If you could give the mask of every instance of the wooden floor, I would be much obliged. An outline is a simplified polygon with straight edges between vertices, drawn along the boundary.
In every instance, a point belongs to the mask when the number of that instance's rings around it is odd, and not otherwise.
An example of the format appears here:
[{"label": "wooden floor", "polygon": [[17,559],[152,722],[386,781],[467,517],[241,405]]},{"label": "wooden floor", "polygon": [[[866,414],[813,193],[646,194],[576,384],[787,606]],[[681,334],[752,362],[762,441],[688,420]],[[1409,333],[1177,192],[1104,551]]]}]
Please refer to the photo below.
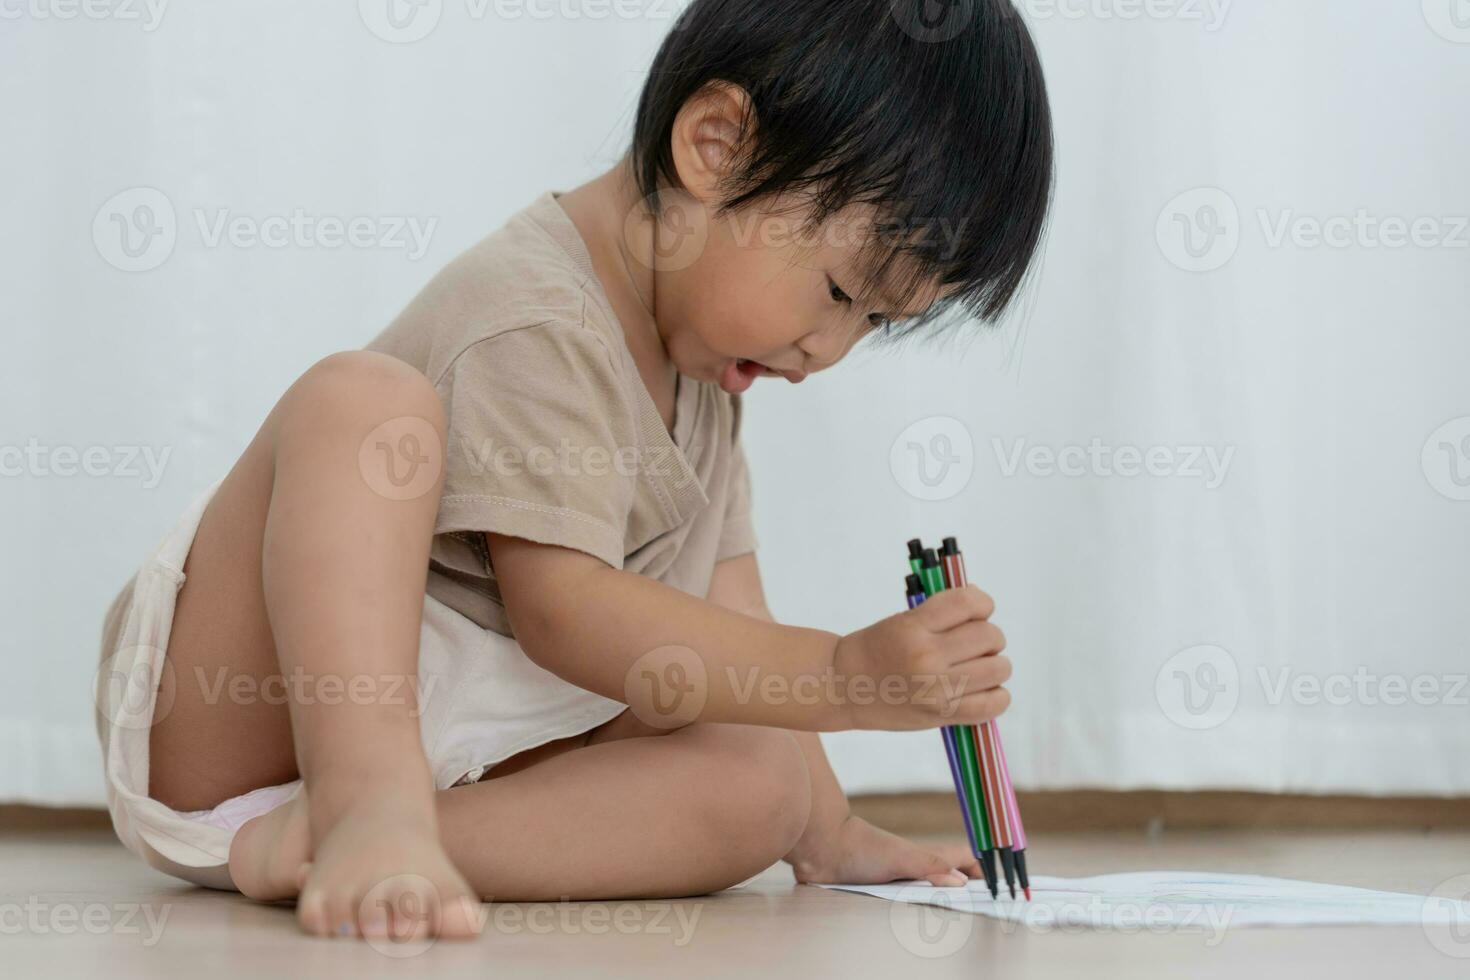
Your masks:
[{"label": "wooden floor", "polygon": [[[935,977],[1228,977],[1252,980],[1283,976],[1411,980],[1470,976],[1470,933],[1433,943],[1422,928],[1236,929],[1220,935],[1036,932],[972,916],[943,915],[921,936],[903,907],[866,897],[795,886],[784,867],[774,868],[745,886],[716,896],[679,902],[492,906],[486,935],[471,944],[440,943],[424,950],[375,949],[361,942],[312,940],[297,934],[290,908],[259,906],[233,895],[195,889],[145,868],[100,831],[73,829],[0,834],[0,977],[200,977],[209,980],[339,973],[357,979],[376,976],[515,977],[607,976],[700,978],[733,976],[878,978]],[[1470,873],[1470,834],[1462,833],[1192,832],[1033,835],[1030,849],[1032,873],[1072,876],[1136,869],[1210,870],[1270,874],[1425,894],[1454,875]]]}]

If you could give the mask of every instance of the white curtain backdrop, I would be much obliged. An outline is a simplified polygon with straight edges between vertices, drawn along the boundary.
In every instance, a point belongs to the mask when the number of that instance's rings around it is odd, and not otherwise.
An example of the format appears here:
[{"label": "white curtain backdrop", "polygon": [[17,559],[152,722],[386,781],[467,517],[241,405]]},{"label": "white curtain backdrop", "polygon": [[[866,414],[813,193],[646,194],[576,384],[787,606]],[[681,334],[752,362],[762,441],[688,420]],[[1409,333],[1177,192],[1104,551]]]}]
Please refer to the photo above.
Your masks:
[{"label": "white curtain backdrop", "polygon": [[[999,333],[935,347],[865,354],[798,388],[763,381],[747,399],[762,563],[773,609],[782,619],[846,632],[901,608],[905,539],[958,535],[974,579],[994,594],[1016,666],[1014,710],[1001,723],[1015,777],[1022,787],[1211,788],[1378,793],[1469,793],[1470,369],[1470,125],[1470,6],[1462,0],[1388,4],[1359,0],[1034,0],[1026,5],[1048,72],[1058,132],[1059,180],[1046,258],[1021,319]],[[0,518],[6,615],[0,696],[0,800],[89,805],[102,799],[89,689],[102,610],[193,495],[224,473],[282,389],[321,354],[366,343],[442,265],[544,189],[573,187],[620,154],[643,73],[678,4],[673,0],[375,0],[100,4],[0,0],[0,197],[7,234],[0,236]],[[851,790],[942,789],[948,779],[938,735],[841,734],[827,743]]]}]

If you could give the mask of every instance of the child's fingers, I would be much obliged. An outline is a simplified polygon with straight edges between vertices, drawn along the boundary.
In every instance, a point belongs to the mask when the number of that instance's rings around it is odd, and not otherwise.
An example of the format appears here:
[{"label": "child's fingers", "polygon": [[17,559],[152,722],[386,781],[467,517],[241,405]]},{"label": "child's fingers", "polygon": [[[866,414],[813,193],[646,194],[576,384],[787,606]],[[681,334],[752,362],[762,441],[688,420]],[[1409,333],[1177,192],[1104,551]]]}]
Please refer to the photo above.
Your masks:
[{"label": "child's fingers", "polygon": [[962,887],[968,882],[968,876],[958,865],[964,862],[955,859],[956,855],[948,855],[924,848],[913,848],[903,862],[906,867],[895,870],[897,876],[904,877],[920,878],[937,887]]},{"label": "child's fingers", "polygon": [[969,697],[1001,688],[1010,680],[1013,670],[1012,661],[1003,655],[993,655],[971,660],[953,667],[942,682],[943,688],[942,694],[952,705]]},{"label": "child's fingers", "polygon": [[1011,704],[1011,695],[1005,687],[996,688],[965,696],[950,705],[950,714],[943,720],[943,724],[950,725],[964,724],[977,725],[993,720],[1005,712]]},{"label": "child's fingers", "polygon": [[957,844],[941,846],[935,849],[941,862],[961,872],[972,879],[982,877],[983,873],[977,861],[967,845]]},{"label": "child's fingers", "polygon": [[1006,637],[999,627],[988,621],[968,621],[938,636],[935,641],[951,663],[962,664],[981,657],[988,657],[1002,652],[1006,646]]},{"label": "child's fingers", "polygon": [[942,591],[918,606],[912,613],[924,627],[934,632],[945,632],[971,620],[988,620],[994,611],[995,605],[993,598],[973,584],[961,588]]},{"label": "child's fingers", "polygon": [[[1009,694],[1003,700],[993,695],[1005,691],[1004,685],[1011,677],[1012,669],[1009,659],[999,654],[966,664],[941,680],[934,704],[938,713],[937,718],[930,719],[930,725],[944,725],[974,723],[977,716],[983,721],[1002,713],[1009,705]],[[988,695],[992,695],[988,701],[976,701]]]}]

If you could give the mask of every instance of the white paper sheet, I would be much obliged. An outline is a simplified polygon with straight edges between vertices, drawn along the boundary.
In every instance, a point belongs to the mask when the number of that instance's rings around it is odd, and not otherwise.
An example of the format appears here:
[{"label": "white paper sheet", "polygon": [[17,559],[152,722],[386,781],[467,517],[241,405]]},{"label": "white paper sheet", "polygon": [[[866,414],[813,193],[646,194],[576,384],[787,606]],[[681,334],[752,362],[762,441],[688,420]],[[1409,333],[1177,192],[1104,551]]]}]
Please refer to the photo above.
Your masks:
[{"label": "white paper sheet", "polygon": [[1040,931],[1085,928],[1126,931],[1223,931],[1231,927],[1354,924],[1415,925],[1445,927],[1470,940],[1470,902],[1450,898],[1430,897],[1250,875],[1195,872],[1134,872],[1073,879],[1032,876],[1032,901],[1009,899],[1003,885],[1000,900],[992,899],[982,881],[972,881],[966,888],[935,888],[919,881],[878,885],[828,885],[823,887],[866,894],[896,902],[922,904],[1001,919]]}]

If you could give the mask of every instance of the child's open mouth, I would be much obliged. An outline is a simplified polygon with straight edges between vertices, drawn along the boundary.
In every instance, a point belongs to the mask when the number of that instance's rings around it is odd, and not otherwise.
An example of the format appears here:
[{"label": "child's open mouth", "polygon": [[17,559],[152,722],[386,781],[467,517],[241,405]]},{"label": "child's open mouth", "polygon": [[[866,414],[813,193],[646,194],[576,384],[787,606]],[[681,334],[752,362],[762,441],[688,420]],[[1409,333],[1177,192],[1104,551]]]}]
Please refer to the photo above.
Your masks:
[{"label": "child's open mouth", "polygon": [[720,383],[722,389],[731,394],[739,394],[749,389],[757,378],[776,374],[772,370],[757,362],[745,359],[736,359],[727,364],[721,374]]}]

